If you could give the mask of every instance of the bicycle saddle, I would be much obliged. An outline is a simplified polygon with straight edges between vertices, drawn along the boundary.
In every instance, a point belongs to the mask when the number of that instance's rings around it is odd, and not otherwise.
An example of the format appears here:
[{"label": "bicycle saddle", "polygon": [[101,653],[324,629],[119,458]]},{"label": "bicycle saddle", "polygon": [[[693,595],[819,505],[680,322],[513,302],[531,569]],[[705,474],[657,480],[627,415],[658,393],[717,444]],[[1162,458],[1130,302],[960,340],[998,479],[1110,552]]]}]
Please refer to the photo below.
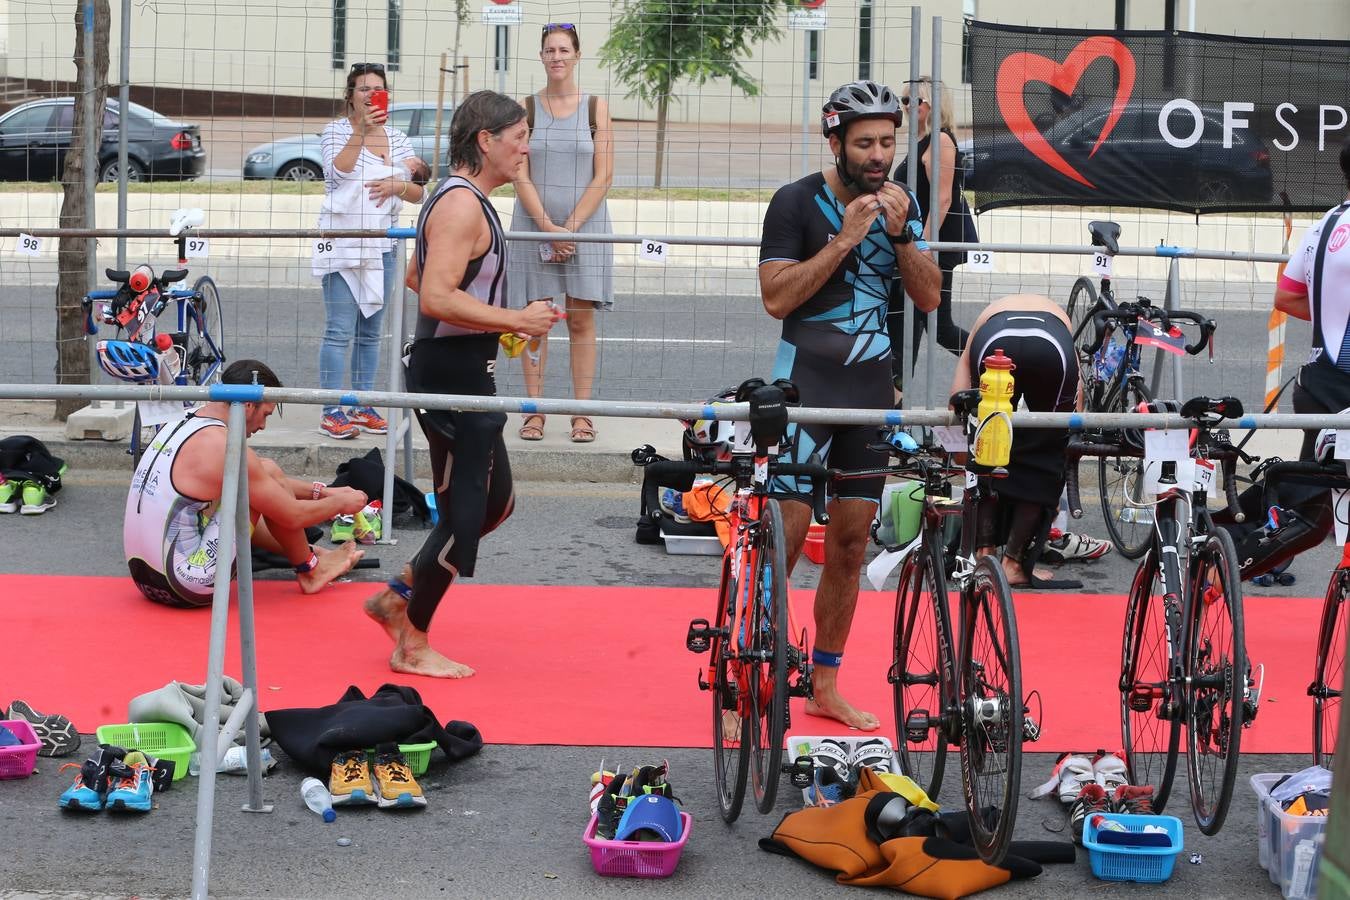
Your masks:
[{"label": "bicycle saddle", "polygon": [[761,384],[752,391],[747,398],[750,406],[749,420],[752,439],[756,446],[757,452],[762,453],[768,448],[781,443],[788,424],[787,407],[789,403],[781,381],[773,384]]},{"label": "bicycle saddle", "polygon": [[170,220],[169,232],[171,236],[176,236],[186,229],[200,225],[204,222],[204,211],[199,208],[180,208],[173,213]]},{"label": "bicycle saddle", "polygon": [[956,392],[950,396],[949,403],[953,410],[960,415],[973,415],[978,408],[981,398],[980,391],[977,387]]},{"label": "bicycle saddle", "polygon": [[[759,388],[766,386],[766,381],[757,377],[745,381],[734,390],[734,398],[735,402],[747,402],[752,394]],[[792,405],[800,403],[799,391],[796,385],[788,379],[779,378],[772,383],[783,392],[785,402]]]},{"label": "bicycle saddle", "polygon": [[1211,398],[1202,396],[1186,401],[1180,410],[1180,415],[1187,418],[1198,420],[1203,420],[1215,417],[1222,418],[1240,418],[1244,413],[1243,406],[1237,398],[1230,397],[1220,398]]},{"label": "bicycle saddle", "polygon": [[1103,246],[1113,255],[1119,252],[1118,239],[1120,235],[1121,229],[1119,224],[1111,221],[1091,221],[1088,226],[1091,237],[1092,246]]}]

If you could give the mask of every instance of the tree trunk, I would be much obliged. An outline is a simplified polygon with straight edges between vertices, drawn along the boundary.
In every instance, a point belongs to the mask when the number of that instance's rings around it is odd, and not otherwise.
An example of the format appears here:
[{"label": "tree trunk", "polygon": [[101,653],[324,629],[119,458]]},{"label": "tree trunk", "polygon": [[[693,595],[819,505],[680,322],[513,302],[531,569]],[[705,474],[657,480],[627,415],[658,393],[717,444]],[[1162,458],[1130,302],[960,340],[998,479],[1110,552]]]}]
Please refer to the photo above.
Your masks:
[{"label": "tree trunk", "polygon": [[[86,166],[98,167],[98,159],[85,160],[85,134],[87,129],[96,129],[95,147],[101,144],[103,111],[108,89],[110,8],[108,0],[94,0],[94,41],[93,78],[95,89],[95,121],[86,123],[85,108],[80,90],[85,81],[85,68],[92,63],[85,58],[83,25],[86,0],[75,2],[74,60],[76,71],[76,83],[72,143],[66,157],[62,176],[63,198],[58,225],[63,228],[94,227],[95,223],[86,219],[87,190],[85,180]],[[58,281],[56,299],[57,326],[55,378],[58,384],[90,384],[89,356],[81,301],[89,287],[86,281],[89,241],[84,238],[61,237],[58,247]],[[86,403],[79,400],[61,400],[56,403],[55,416],[62,421]]]},{"label": "tree trunk", "polygon": [[658,189],[662,187],[664,155],[666,143],[667,117],[670,92],[666,86],[662,90],[658,100],[657,116],[656,150],[654,180],[654,187]]}]

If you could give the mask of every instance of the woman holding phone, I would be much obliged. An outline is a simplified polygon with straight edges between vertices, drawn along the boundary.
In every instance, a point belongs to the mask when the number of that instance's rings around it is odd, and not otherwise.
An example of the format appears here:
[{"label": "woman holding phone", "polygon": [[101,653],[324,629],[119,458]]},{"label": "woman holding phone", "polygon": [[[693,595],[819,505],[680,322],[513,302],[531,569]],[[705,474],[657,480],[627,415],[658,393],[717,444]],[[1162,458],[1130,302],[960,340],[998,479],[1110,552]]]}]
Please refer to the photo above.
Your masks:
[{"label": "woman holding phone", "polygon": [[[517,199],[512,220],[513,229],[557,233],[607,233],[612,231],[605,197],[612,183],[613,163],[612,125],[606,100],[580,92],[574,72],[580,57],[580,38],[572,23],[549,23],[542,28],[540,57],[547,77],[544,88],[524,101],[531,130],[529,155],[515,182]],[[613,307],[612,269],[614,248],[608,243],[556,241],[513,245],[507,286],[512,306],[565,296],[574,397],[590,398],[597,364],[596,309]],[[522,355],[526,390],[530,397],[541,396],[548,336],[542,338],[537,355]],[[571,419],[570,439],[581,444],[595,440],[595,425],[589,417],[577,416]],[[544,437],[545,416],[527,414],[518,433],[523,440],[540,440]]]},{"label": "woman holding phone", "polygon": [[[356,63],[346,77],[344,116],[328,124],[321,135],[326,191],[318,222],[319,229],[383,229],[396,226],[404,201],[421,202],[425,189],[412,179],[411,171],[418,162],[406,134],[386,124],[389,103],[385,67],[377,63]],[[350,238],[316,243],[312,271],[322,279],[326,318],[319,359],[319,385],[326,390],[344,390],[345,372],[350,371],[350,388],[356,391],[372,391],[378,366],[384,304],[393,293],[394,250],[398,244],[384,238]],[[319,430],[336,439],[354,438],[361,430],[375,434],[387,433],[387,420],[371,407],[324,406]]]}]

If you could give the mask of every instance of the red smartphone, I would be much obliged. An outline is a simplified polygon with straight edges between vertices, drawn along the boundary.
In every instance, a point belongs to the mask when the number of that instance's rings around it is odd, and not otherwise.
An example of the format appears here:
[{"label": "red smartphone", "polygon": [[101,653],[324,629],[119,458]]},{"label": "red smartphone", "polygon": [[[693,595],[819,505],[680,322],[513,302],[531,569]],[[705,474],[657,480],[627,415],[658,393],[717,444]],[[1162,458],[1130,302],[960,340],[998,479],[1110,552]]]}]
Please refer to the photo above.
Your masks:
[{"label": "red smartphone", "polygon": [[388,115],[389,96],[387,90],[380,89],[370,92],[370,98],[371,106]]}]

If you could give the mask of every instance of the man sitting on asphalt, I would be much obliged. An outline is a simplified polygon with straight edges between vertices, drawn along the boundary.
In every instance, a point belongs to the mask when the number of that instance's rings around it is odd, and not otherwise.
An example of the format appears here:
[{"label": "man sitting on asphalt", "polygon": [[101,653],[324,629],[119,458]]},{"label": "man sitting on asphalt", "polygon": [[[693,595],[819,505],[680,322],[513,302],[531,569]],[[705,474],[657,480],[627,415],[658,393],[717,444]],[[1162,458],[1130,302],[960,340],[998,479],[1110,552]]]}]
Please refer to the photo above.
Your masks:
[{"label": "man sitting on asphalt", "polygon": [[[124,519],[124,549],[133,581],[149,600],[182,609],[211,606],[218,565],[219,511],[225,469],[228,402],[211,402],[160,429],[141,460],[132,479]],[[353,568],[364,553],[352,542],[332,551],[309,546],[304,528],[362,510],[368,501],[364,492],[288,478],[274,461],[262,458],[246,447],[252,545],[286,557],[293,564],[301,592],[314,593]],[[282,386],[272,369],[257,360],[241,360],[229,365],[222,377],[222,383]],[[245,424],[249,437],[263,428],[276,403],[245,403]]]}]

